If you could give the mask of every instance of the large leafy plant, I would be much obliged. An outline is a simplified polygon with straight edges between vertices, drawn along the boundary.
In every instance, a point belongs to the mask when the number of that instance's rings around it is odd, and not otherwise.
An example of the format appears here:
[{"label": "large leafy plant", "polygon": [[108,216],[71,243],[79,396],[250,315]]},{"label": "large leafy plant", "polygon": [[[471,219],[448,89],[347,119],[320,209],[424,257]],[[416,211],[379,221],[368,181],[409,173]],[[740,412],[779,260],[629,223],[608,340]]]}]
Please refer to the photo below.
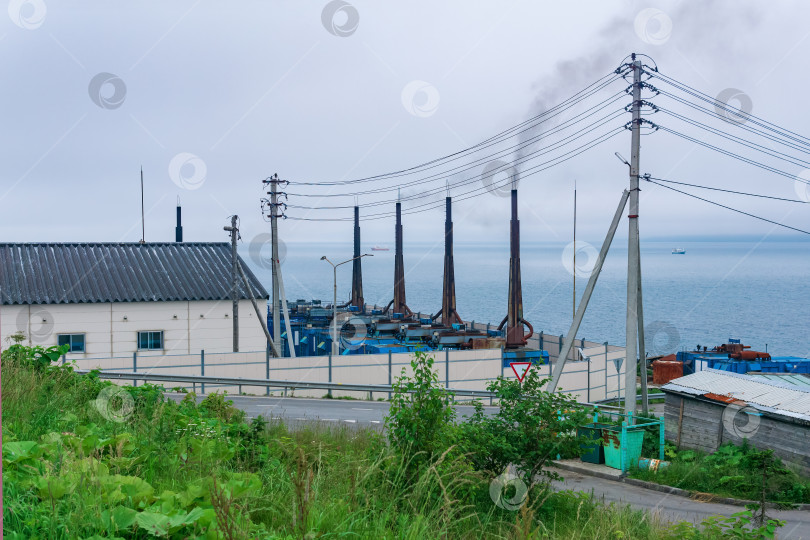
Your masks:
[{"label": "large leafy plant", "polygon": [[543,389],[549,379],[541,379],[536,370],[530,370],[522,383],[501,377],[489,384],[489,390],[495,392],[499,401],[498,411],[495,415],[486,414],[483,405],[475,403],[475,411],[468,421],[462,424],[460,443],[477,468],[488,471],[496,476],[510,465],[514,465],[528,483],[533,483],[538,477],[557,478],[557,474],[544,466],[559,456],[573,457],[581,454],[580,446],[585,440],[577,435],[577,427],[588,421],[587,414],[570,395],[562,393],[549,393]]}]

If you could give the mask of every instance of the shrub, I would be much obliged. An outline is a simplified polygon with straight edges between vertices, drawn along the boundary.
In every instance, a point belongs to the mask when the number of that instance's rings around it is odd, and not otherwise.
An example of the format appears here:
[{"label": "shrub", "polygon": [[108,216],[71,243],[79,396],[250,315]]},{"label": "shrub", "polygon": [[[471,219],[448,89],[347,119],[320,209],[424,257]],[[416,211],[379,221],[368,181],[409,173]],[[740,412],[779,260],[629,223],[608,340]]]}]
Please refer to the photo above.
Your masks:
[{"label": "shrub", "polygon": [[389,413],[385,421],[388,437],[392,447],[407,457],[414,468],[432,460],[446,450],[451,444],[455,412],[449,401],[453,397],[441,385],[437,374],[433,369],[434,358],[424,352],[416,350],[411,361],[413,377],[406,376],[404,367],[401,375],[394,384]]},{"label": "shrub", "polygon": [[498,411],[494,416],[486,415],[481,403],[475,403],[475,413],[461,426],[459,444],[478,468],[496,475],[513,463],[524,478],[535,479],[538,474],[550,479],[558,478],[556,473],[544,468],[547,462],[560,456],[573,457],[581,454],[580,446],[586,439],[577,436],[577,427],[588,421],[586,412],[579,407],[575,399],[566,394],[546,392],[543,388],[550,379],[540,379],[537,370],[530,370],[522,383],[501,377],[489,384],[489,390],[495,392],[500,403]]}]

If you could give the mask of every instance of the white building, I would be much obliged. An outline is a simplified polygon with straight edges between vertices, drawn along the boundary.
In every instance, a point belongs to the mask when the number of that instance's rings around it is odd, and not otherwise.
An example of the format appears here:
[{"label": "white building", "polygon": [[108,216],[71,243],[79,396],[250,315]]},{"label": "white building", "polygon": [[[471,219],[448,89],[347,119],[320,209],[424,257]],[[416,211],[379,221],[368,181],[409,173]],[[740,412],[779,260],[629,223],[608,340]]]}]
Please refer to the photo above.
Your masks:
[{"label": "white building", "polygon": [[[18,243],[0,245],[0,346],[9,347],[9,336],[22,331],[28,345],[70,344],[69,358],[119,357],[129,355],[156,355],[233,351],[231,247],[226,243]],[[261,313],[265,314],[268,294],[248,266],[239,260],[251,285],[251,292],[240,279],[238,293],[239,351],[265,351],[266,341],[262,326],[267,322],[257,317],[250,300],[251,294],[256,299]]]}]

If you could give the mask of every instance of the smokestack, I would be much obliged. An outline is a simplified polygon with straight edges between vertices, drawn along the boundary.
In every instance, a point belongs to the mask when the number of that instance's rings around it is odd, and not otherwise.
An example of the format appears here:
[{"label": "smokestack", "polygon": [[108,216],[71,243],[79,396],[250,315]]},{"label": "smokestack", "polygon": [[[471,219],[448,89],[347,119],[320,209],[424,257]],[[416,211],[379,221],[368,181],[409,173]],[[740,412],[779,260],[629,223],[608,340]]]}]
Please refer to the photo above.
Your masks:
[{"label": "smokestack", "polygon": [[352,290],[351,305],[355,306],[362,312],[364,312],[364,300],[362,286],[362,278],[360,236],[359,213],[359,206],[354,206],[354,256],[353,267]]},{"label": "smokestack", "polygon": [[401,202],[398,200],[396,204],[395,246],[394,292],[393,309],[394,313],[401,313],[405,316],[412,314],[406,303],[406,296],[404,272],[403,233],[403,229],[401,219]]},{"label": "smokestack", "polygon": [[513,186],[511,193],[510,251],[509,287],[508,292],[508,306],[507,315],[500,327],[506,322],[506,348],[518,348],[526,345],[527,337],[524,338],[522,294],[520,263],[520,240],[517,199],[517,190]]},{"label": "smokestack", "polygon": [[456,311],[455,281],[454,276],[453,247],[452,199],[448,196],[446,200],[445,243],[444,272],[441,316],[443,325],[448,326],[455,323],[463,323]]},{"label": "smokestack", "polygon": [[183,231],[181,221],[181,209],[179,197],[178,196],[176,211],[176,237],[175,241],[178,243],[183,243]]}]

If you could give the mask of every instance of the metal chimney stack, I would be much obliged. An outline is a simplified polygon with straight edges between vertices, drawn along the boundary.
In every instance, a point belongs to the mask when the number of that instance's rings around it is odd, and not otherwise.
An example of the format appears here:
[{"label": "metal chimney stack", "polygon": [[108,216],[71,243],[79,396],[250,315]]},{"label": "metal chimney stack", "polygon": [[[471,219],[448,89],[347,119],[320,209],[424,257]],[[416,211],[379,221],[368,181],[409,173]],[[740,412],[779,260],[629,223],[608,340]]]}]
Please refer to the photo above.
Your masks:
[{"label": "metal chimney stack", "polygon": [[452,198],[448,196],[446,200],[445,243],[444,272],[441,316],[443,325],[448,326],[455,323],[463,323],[456,310],[455,280],[454,275],[453,248]]},{"label": "metal chimney stack", "polygon": [[354,256],[353,267],[352,288],[351,305],[355,306],[362,312],[364,312],[364,302],[362,282],[361,254],[360,237],[359,212],[359,206],[354,206]]},{"label": "metal chimney stack", "polygon": [[183,243],[183,230],[181,222],[181,208],[180,203],[178,198],[176,213],[176,243]]},{"label": "metal chimney stack", "polygon": [[506,348],[517,348],[525,346],[527,342],[527,338],[524,334],[521,276],[520,263],[520,239],[518,211],[517,189],[511,189],[510,252],[509,286],[508,293],[508,311],[505,319],[506,327]]},{"label": "metal chimney stack", "polygon": [[401,313],[405,316],[412,314],[406,303],[406,296],[404,272],[403,237],[403,229],[401,219],[401,203],[397,200],[396,207],[395,246],[394,292],[393,303],[393,312],[397,313]]}]

